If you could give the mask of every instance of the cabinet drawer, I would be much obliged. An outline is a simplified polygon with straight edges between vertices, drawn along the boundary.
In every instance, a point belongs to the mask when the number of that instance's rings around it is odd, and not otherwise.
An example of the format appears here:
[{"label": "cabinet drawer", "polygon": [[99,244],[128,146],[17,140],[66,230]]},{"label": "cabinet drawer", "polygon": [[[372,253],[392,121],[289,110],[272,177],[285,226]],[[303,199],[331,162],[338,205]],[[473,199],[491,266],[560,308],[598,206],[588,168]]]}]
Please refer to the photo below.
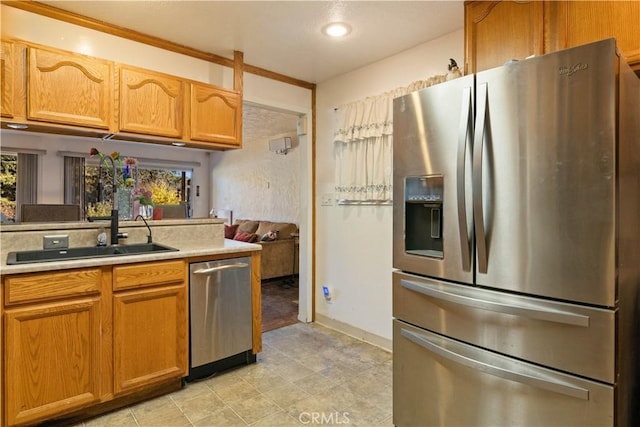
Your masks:
[{"label": "cabinet drawer", "polygon": [[153,262],[141,264],[135,264],[115,267],[113,271],[113,276],[114,290],[118,290],[145,287],[175,283],[186,282],[186,266],[183,260],[177,261]]},{"label": "cabinet drawer", "polygon": [[615,351],[615,311],[502,293],[398,272],[393,272],[393,314],[395,318],[466,342],[516,357],[524,358],[543,365],[607,382],[614,383]]},{"label": "cabinet drawer", "polygon": [[101,289],[101,284],[103,273],[100,268],[69,270],[54,272],[12,276],[6,277],[4,282],[5,306],[27,302],[40,301],[72,296],[79,296],[99,293]]}]

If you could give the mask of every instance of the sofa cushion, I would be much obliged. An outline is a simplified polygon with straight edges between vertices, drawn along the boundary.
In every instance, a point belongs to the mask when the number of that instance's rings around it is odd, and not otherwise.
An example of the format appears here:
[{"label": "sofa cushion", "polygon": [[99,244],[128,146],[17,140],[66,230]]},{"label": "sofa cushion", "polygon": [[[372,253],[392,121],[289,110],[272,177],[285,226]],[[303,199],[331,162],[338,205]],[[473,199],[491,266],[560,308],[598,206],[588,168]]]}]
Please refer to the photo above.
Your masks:
[{"label": "sofa cushion", "polygon": [[239,225],[237,232],[257,233],[256,232],[257,228],[258,230],[259,221],[247,220],[243,219],[239,219],[234,222]]},{"label": "sofa cushion", "polygon": [[258,236],[262,236],[271,231],[277,232],[277,240],[289,239],[291,238],[291,234],[297,232],[297,225],[290,223],[278,222],[260,221],[258,228],[255,232]]},{"label": "sofa cushion", "polygon": [[234,240],[246,242],[251,243],[256,242],[258,239],[258,235],[254,233],[251,233],[240,231],[235,234],[235,235],[233,239]]},{"label": "sofa cushion", "polygon": [[225,238],[228,239],[233,239],[238,230],[239,224],[229,225],[225,225]]}]

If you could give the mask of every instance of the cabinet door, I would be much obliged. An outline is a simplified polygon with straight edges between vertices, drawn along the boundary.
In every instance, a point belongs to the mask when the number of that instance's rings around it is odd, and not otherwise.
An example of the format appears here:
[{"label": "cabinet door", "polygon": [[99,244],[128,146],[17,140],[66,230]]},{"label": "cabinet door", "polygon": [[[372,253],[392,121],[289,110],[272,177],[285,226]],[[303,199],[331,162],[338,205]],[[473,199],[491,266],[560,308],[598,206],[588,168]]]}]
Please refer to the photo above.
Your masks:
[{"label": "cabinet door", "polygon": [[14,43],[11,43],[2,41],[0,51],[0,74],[1,96],[1,109],[0,113],[2,117],[14,117],[14,95],[15,89],[13,75],[14,77],[16,59],[15,61]]},{"label": "cabinet door", "polygon": [[551,26],[549,45],[549,50],[558,50],[613,37],[617,39],[618,47],[622,52],[626,59],[636,70],[640,69],[640,2],[636,1],[548,1]]},{"label": "cabinet door", "polygon": [[31,423],[87,406],[99,400],[101,340],[100,301],[98,297],[5,310],[5,387],[4,402],[8,424]]},{"label": "cabinet door", "polygon": [[185,83],[179,78],[146,70],[136,69],[120,65],[120,131],[180,138],[183,132]]},{"label": "cabinet door", "polygon": [[60,51],[30,47],[28,58],[28,99],[27,116],[32,120],[108,129],[113,109],[113,64],[107,61]]},{"label": "cabinet door", "polygon": [[465,73],[473,73],[499,66],[512,59],[523,59],[531,55],[539,55],[544,53],[544,25],[543,3],[538,1],[473,1],[465,4]]},{"label": "cabinet door", "polygon": [[236,92],[210,86],[193,83],[191,87],[191,140],[226,143],[240,145],[241,141],[242,121],[242,106],[240,95]]},{"label": "cabinet door", "polygon": [[120,394],[139,389],[147,385],[173,378],[178,378],[188,375],[188,326],[186,292],[186,284],[124,292],[114,295],[114,315],[113,319],[114,343],[114,393]]}]

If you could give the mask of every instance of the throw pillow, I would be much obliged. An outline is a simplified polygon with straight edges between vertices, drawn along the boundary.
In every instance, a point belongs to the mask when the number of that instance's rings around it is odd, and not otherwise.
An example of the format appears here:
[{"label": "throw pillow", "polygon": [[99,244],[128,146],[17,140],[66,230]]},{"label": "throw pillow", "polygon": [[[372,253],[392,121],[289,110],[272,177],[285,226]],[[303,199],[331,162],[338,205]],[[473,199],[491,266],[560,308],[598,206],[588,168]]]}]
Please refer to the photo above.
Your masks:
[{"label": "throw pillow", "polygon": [[225,238],[228,239],[233,239],[236,233],[239,226],[239,224],[229,225],[225,225]]},{"label": "throw pillow", "polygon": [[236,233],[233,239],[239,241],[250,243],[257,241],[258,237],[255,233],[241,232],[237,232],[239,233]]},{"label": "throw pillow", "polygon": [[265,241],[265,242],[278,240],[277,239],[278,237],[278,231],[276,230],[271,230],[263,235],[261,239],[261,241]]}]

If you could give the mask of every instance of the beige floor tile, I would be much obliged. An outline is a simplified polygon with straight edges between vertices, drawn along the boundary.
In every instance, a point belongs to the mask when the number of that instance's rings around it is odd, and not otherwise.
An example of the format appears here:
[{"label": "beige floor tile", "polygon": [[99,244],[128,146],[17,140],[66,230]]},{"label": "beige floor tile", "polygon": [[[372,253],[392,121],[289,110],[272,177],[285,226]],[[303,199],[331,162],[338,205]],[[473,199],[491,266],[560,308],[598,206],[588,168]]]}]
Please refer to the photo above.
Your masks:
[{"label": "beige floor tile", "polygon": [[167,396],[178,406],[180,406],[182,402],[204,394],[211,394],[212,392],[210,388],[203,382],[196,382],[192,383],[189,383],[184,387],[180,390],[172,393]]},{"label": "beige floor tile", "polygon": [[311,396],[311,397],[295,402],[284,408],[288,414],[297,420],[301,421],[302,424],[311,424],[312,418],[319,416],[316,414],[327,414],[335,412],[335,411],[330,400],[320,396]]},{"label": "beige floor tile", "polygon": [[289,382],[294,382],[303,378],[308,377],[314,374],[314,371],[298,362],[293,360],[289,363],[285,364],[274,367],[273,371],[284,378]]},{"label": "beige floor tile", "polygon": [[176,413],[164,413],[160,412],[151,417],[147,417],[140,419],[136,417],[138,424],[142,427],[175,427],[192,426],[191,422],[180,412]]},{"label": "beige floor tile", "polygon": [[226,407],[225,403],[212,392],[199,395],[191,399],[183,401],[179,406],[184,415],[192,422],[199,420],[211,415],[216,412],[221,410]]},{"label": "beige floor tile", "polygon": [[259,420],[250,425],[253,427],[291,427],[299,426],[303,425],[296,420],[296,419],[289,415],[284,411],[280,411]]},{"label": "beige floor tile", "polygon": [[238,427],[247,426],[248,424],[243,420],[229,407],[225,407],[225,408],[210,415],[193,423],[197,427]]},{"label": "beige floor tile", "polygon": [[392,358],[391,353],[320,325],[297,323],[290,326],[265,333],[263,337],[263,352],[259,354],[257,363],[224,372],[202,381],[187,384],[182,390],[85,422],[86,427],[105,426],[136,426],[171,427],[195,425],[200,426],[267,426],[330,425],[372,427],[392,427]]},{"label": "beige floor tile", "polygon": [[385,388],[391,388],[391,384],[387,382],[387,378],[384,373],[374,368],[366,371],[344,382],[344,386],[362,397],[366,397]]},{"label": "beige floor tile", "polygon": [[280,411],[281,409],[272,401],[261,395],[259,395],[250,399],[235,401],[228,404],[243,420],[249,424],[251,424],[261,419]]},{"label": "beige floor tile", "polygon": [[137,427],[138,425],[130,409],[129,408],[113,412],[85,422],[83,426],[90,427]]},{"label": "beige floor tile", "polygon": [[339,382],[343,382],[353,378],[359,374],[360,372],[349,367],[344,366],[339,364],[335,364],[324,369],[319,372],[321,374],[329,378],[334,379]]},{"label": "beige floor tile", "polygon": [[[182,412],[168,396],[164,396],[139,404],[131,408],[133,414],[136,420],[140,425],[151,426],[162,425],[158,423],[164,422],[168,423],[168,420],[176,420],[178,423],[180,417],[184,418]],[[174,424],[177,425],[186,425],[184,424]],[[175,425],[173,424],[165,424],[168,425]]]},{"label": "beige floor tile", "polygon": [[240,381],[237,381],[228,385],[216,387],[212,387],[212,389],[216,395],[226,403],[249,399],[259,395],[259,391],[252,385],[241,379]]},{"label": "beige floor tile", "polygon": [[324,376],[319,373],[315,373],[312,375],[296,381],[295,380],[294,384],[299,387],[303,390],[311,395],[315,395],[322,394],[328,389],[337,385],[341,383],[338,380]]},{"label": "beige floor tile", "polygon": [[279,386],[263,392],[264,396],[275,403],[282,408],[285,408],[296,402],[297,402],[311,396],[301,388],[292,384],[286,384],[288,385]]}]

